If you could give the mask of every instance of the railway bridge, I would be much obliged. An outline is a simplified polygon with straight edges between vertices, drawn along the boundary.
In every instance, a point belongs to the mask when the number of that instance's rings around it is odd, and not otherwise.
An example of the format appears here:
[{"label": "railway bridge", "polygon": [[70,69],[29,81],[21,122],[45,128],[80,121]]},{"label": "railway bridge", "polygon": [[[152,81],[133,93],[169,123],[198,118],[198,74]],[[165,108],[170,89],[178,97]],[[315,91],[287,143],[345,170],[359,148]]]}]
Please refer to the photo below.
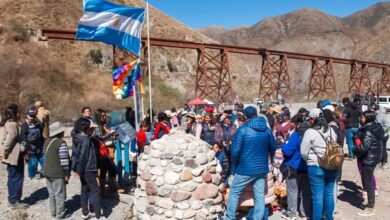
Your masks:
[{"label": "railway bridge", "polygon": [[[208,97],[218,103],[225,102],[231,102],[233,99],[233,94],[231,74],[229,66],[229,54],[232,53],[253,55],[262,57],[262,70],[259,83],[259,97],[263,98],[276,97],[279,95],[286,96],[291,91],[290,78],[288,63],[290,59],[311,61],[311,71],[307,99],[319,98],[325,94],[334,94],[336,91],[336,84],[333,69],[335,64],[350,66],[348,86],[350,93],[360,93],[364,91],[371,91],[371,86],[369,70],[373,69],[377,69],[381,70],[381,76],[377,86],[377,93],[381,94],[385,93],[390,95],[390,64],[358,60],[316,55],[275,50],[269,50],[265,48],[252,48],[218,44],[202,43],[170,39],[156,38],[150,38],[150,47],[167,47],[187,49],[192,49],[197,51],[195,95],[202,98]],[[50,39],[74,40],[76,32],[69,30],[64,30],[42,29],[42,35]],[[142,46],[144,52],[142,56],[147,57],[147,38],[142,38]],[[114,57],[116,50],[114,47]],[[143,66],[147,68],[148,64]]]}]

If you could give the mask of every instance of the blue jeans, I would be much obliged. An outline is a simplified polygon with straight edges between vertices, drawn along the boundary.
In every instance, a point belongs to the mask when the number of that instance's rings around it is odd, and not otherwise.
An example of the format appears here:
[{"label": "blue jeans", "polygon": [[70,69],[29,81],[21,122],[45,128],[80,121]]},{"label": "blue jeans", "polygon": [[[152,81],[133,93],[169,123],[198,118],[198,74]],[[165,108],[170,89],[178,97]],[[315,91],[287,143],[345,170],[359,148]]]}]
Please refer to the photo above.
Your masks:
[{"label": "blue jeans", "polygon": [[[266,205],[265,204],[264,214],[262,220],[268,220],[269,218],[271,206],[270,204]],[[247,217],[246,215],[246,219],[250,220],[254,219],[254,208],[251,208],[248,212]]]},{"label": "blue jeans", "polygon": [[254,202],[254,210],[253,219],[258,220],[262,219],[264,212],[265,204],[264,191],[266,174],[264,174],[253,176],[248,176],[236,174],[234,176],[233,182],[230,188],[229,196],[226,211],[226,220],[232,220],[236,219],[236,211],[238,204],[240,196],[243,191],[249,184],[253,184]]},{"label": "blue jeans", "polygon": [[308,172],[311,189],[312,195],[312,220],[321,220],[323,216],[328,220],[333,220],[333,214],[335,206],[334,199],[334,188],[337,176],[337,170],[335,171],[325,170],[318,166],[308,166]]},{"label": "blue jeans", "polygon": [[44,162],[44,157],[43,153],[32,153],[29,155],[28,168],[28,174],[31,179],[34,178],[37,173],[38,169],[38,162],[40,165],[42,170]]},{"label": "blue jeans", "polygon": [[18,163],[16,166],[10,165],[7,166],[8,178],[7,184],[8,190],[8,201],[10,204],[14,204],[20,200],[22,196],[23,185],[24,177],[24,159],[22,154],[21,154],[18,159]]},{"label": "blue jeans", "polygon": [[354,146],[353,136],[357,134],[358,128],[349,128],[351,129],[346,129],[346,140],[348,147],[348,156],[351,158],[355,157],[354,156],[353,152],[352,151],[352,150]]}]

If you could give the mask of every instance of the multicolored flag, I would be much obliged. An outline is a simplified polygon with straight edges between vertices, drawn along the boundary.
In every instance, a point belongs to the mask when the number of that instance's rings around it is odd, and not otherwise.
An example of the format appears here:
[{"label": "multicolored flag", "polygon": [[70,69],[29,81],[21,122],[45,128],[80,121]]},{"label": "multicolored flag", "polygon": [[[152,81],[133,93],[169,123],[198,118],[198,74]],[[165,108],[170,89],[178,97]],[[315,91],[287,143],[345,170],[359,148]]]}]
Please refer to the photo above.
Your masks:
[{"label": "multicolored flag", "polygon": [[113,92],[114,94],[117,99],[123,99],[134,95],[134,91],[133,91],[136,80],[140,82],[140,88],[141,94],[144,94],[144,91],[142,83],[140,65],[140,59],[138,58],[129,63],[115,68],[113,68],[112,76],[113,78]]}]

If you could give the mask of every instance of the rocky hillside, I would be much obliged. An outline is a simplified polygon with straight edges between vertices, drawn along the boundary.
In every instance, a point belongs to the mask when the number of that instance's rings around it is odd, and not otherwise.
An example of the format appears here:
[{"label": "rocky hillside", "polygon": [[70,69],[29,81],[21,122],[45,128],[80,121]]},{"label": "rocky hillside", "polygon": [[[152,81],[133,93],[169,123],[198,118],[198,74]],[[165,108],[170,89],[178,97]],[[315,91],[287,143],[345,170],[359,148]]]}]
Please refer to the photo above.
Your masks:
[{"label": "rocky hillside", "polygon": [[[2,67],[0,71],[3,80],[8,86],[1,89],[0,106],[10,102],[17,102],[24,106],[36,99],[43,99],[52,111],[54,116],[60,119],[68,120],[76,118],[82,106],[88,105],[95,109],[99,107],[110,109],[122,108],[127,105],[132,105],[132,99],[120,101],[114,99],[111,86],[112,47],[102,43],[58,40],[50,40],[46,42],[38,41],[34,34],[26,29],[31,28],[36,29],[45,28],[75,30],[79,19],[82,15],[82,1],[28,0],[13,1],[9,0],[0,0],[0,54],[7,59],[1,59]],[[196,52],[192,50],[181,50],[166,48],[152,48],[153,89],[154,103],[158,109],[162,109],[181,106],[186,100],[193,97],[193,79],[195,75]],[[162,13],[151,6],[150,10],[151,20],[151,36],[193,41],[215,43],[215,41]],[[140,0],[115,0],[116,3],[141,7],[146,7],[144,2]],[[8,76],[12,76],[12,85],[5,82]],[[99,59],[94,59],[93,54],[102,54]],[[142,36],[146,36],[146,27]],[[145,109],[148,101],[145,97]]]},{"label": "rocky hillside", "polygon": [[[211,26],[200,29],[202,33],[224,44],[236,45],[254,47],[262,47],[274,49],[347,58],[359,59],[378,62],[390,63],[390,52],[389,54],[390,42],[390,2],[382,2],[343,18],[332,16],[318,10],[312,9],[302,9],[280,16],[267,18],[249,27],[236,28],[232,30],[227,30],[217,26]],[[292,96],[300,96],[306,93],[310,74],[310,66],[309,62],[290,60],[289,67],[291,76],[293,92]],[[349,68],[344,66],[335,65],[334,73],[335,71],[336,82],[344,82],[348,81]],[[341,84],[337,86],[339,97],[346,93],[346,87]],[[252,66],[255,74],[260,74],[254,63],[246,62],[246,65]],[[373,78],[372,82],[378,78],[378,73],[373,69],[371,71]]]}]

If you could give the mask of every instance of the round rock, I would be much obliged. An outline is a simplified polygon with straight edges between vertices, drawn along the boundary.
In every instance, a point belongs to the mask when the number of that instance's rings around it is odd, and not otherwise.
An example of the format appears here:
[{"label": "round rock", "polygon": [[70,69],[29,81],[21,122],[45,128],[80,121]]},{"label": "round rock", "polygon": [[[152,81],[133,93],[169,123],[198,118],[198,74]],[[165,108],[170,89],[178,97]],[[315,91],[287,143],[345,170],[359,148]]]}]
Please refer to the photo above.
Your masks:
[{"label": "round rock", "polygon": [[157,204],[158,204],[159,207],[166,209],[172,210],[174,206],[174,202],[171,201],[171,199],[160,199]]},{"label": "round rock", "polygon": [[160,167],[156,166],[158,167],[153,167],[150,171],[150,173],[154,175],[161,176],[165,173],[164,172],[161,167]]},{"label": "round rock", "polygon": [[197,168],[192,170],[191,172],[193,176],[197,177],[201,175],[204,169],[203,167],[199,167]]},{"label": "round rock", "polygon": [[153,182],[147,181],[145,185],[145,188],[146,194],[150,196],[151,195],[156,195],[157,193],[156,185]]},{"label": "round rock", "polygon": [[193,169],[198,167],[198,165],[195,161],[194,159],[187,159],[185,162],[185,167],[189,167]]},{"label": "round rock", "polygon": [[176,204],[176,207],[182,210],[188,209],[190,206],[191,205],[187,202],[180,202]]},{"label": "round rock", "polygon": [[151,176],[150,172],[142,172],[140,175],[141,179],[147,181],[149,181],[150,180],[152,176]]},{"label": "round rock", "polygon": [[147,214],[152,216],[152,214],[153,216],[156,211],[154,207],[152,206],[148,206],[150,205],[146,206],[146,212]]},{"label": "round rock", "polygon": [[187,168],[185,168],[182,173],[181,180],[182,181],[187,181],[192,179],[192,177],[191,170]]},{"label": "round rock", "polygon": [[176,190],[171,193],[171,199],[175,202],[179,202],[189,199],[191,196],[191,194],[187,192],[182,191],[178,191]]},{"label": "round rock", "polygon": [[196,162],[201,165],[203,165],[207,163],[208,161],[207,155],[203,153],[199,154],[197,154],[196,157]]},{"label": "round rock", "polygon": [[173,159],[173,163],[176,165],[182,165],[183,163],[183,162],[180,158],[176,157],[174,158]]},{"label": "round rock", "polygon": [[191,182],[187,182],[179,184],[179,189],[180,189],[187,192],[191,192],[195,190],[197,186],[195,183]]},{"label": "round rock", "polygon": [[158,186],[158,187],[163,185],[165,182],[163,178],[162,177],[158,177],[155,181],[156,186]]},{"label": "round rock", "polygon": [[168,153],[164,153],[160,155],[162,156],[160,158],[163,160],[171,160],[173,158],[174,154],[172,153],[166,152]]},{"label": "round rock", "polygon": [[161,187],[159,187],[157,191],[159,196],[164,197],[169,197],[172,191],[172,188],[170,186],[166,185],[165,185]]},{"label": "round rock", "polygon": [[212,179],[212,177],[210,173],[209,172],[205,172],[202,174],[202,178],[205,183],[211,183]]},{"label": "round rock", "polygon": [[166,173],[165,176],[165,182],[169,184],[173,185],[177,184],[180,180],[180,178],[178,174],[174,172],[170,171]]},{"label": "round rock", "polygon": [[193,195],[196,199],[201,200],[210,198],[214,198],[218,195],[219,189],[216,185],[212,184],[202,184],[197,187],[198,188],[194,191]]}]

